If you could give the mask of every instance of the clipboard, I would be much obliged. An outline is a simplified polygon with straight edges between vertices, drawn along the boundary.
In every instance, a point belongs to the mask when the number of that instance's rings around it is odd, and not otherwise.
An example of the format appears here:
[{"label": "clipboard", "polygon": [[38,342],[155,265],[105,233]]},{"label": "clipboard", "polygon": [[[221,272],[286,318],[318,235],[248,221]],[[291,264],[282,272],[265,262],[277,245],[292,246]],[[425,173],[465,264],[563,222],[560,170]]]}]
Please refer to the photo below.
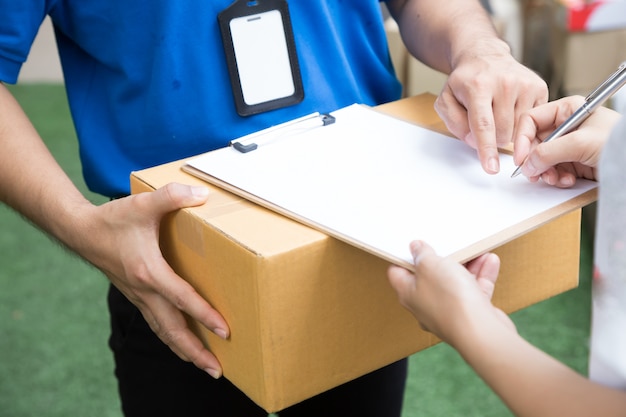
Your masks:
[{"label": "clipboard", "polygon": [[423,239],[429,242],[440,255],[464,262],[520,236],[556,218],[595,201],[597,194],[597,183],[580,179],[572,189],[559,189],[540,183],[530,183],[523,178],[513,179],[507,174],[515,168],[511,155],[501,154],[501,170],[499,175],[489,175],[483,172],[474,150],[453,138],[387,115],[363,105],[354,104],[331,113],[336,123],[265,137],[253,152],[243,153],[230,146],[192,158],[181,168],[186,172],[393,263],[413,269],[409,246],[410,240]]}]

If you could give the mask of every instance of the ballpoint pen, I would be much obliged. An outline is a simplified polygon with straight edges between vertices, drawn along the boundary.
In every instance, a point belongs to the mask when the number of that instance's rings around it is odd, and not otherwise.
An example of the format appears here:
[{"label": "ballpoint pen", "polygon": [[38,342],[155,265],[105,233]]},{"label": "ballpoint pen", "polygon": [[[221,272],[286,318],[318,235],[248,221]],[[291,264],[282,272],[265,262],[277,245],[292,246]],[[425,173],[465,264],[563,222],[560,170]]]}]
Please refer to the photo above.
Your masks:
[{"label": "ballpoint pen", "polygon": [[[562,124],[541,142],[545,143],[564,135],[570,132],[576,128],[593,113],[596,109],[602,105],[622,87],[626,84],[626,62],[623,62],[615,72],[605,81],[601,84],[586,97],[583,105],[578,109]],[[522,167],[526,161],[526,158],[515,170],[512,174],[511,178],[518,176],[521,172]]]}]

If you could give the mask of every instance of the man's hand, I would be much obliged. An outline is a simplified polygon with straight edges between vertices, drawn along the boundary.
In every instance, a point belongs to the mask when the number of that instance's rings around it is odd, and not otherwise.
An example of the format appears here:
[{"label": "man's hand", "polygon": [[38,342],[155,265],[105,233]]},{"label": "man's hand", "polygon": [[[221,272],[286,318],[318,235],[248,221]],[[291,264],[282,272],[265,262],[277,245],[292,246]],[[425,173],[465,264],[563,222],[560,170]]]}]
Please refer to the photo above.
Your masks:
[{"label": "man's hand", "polygon": [[454,65],[445,85],[435,104],[435,108],[451,133],[478,151],[478,155],[483,168],[487,173],[494,174],[499,172],[499,160],[497,148],[508,145],[513,139],[513,133],[521,115],[526,111],[548,100],[547,84],[536,74],[516,61],[506,49],[500,54],[485,51],[484,56],[475,51],[462,56]]},{"label": "man's hand", "polygon": [[163,257],[159,245],[159,231],[161,220],[166,214],[182,208],[204,204],[208,197],[208,189],[172,183],[151,193],[143,193],[112,201],[94,209],[93,221],[89,225],[93,232],[91,236],[85,237],[88,241],[88,253],[81,252],[87,259],[103,270],[111,281],[141,312],[153,331],[181,358],[194,364],[216,378],[221,376],[221,366],[215,357],[190,330],[183,313],[187,314],[224,339],[229,338],[229,329],[223,317],[215,310],[185,281],[172,270]]}]

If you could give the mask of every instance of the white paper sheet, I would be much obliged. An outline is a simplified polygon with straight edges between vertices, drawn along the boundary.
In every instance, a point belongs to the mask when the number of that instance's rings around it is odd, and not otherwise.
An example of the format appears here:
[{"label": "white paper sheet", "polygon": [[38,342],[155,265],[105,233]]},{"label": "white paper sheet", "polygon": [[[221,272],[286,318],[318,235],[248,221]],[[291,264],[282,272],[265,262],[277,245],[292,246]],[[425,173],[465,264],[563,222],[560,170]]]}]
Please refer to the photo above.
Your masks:
[{"label": "white paper sheet", "polygon": [[277,137],[248,153],[242,153],[230,147],[207,153],[189,161],[188,165],[231,186],[227,188],[282,213],[389,260],[403,265],[412,263],[408,245],[413,239],[422,239],[430,243],[441,256],[449,256],[546,212],[596,187],[596,182],[580,181],[572,189],[559,189],[540,183],[532,184],[523,177],[509,178],[515,167],[510,155],[500,155],[501,172],[497,175],[488,175],[482,170],[474,150],[457,140],[391,117],[360,105],[353,105],[334,112],[336,124]]}]

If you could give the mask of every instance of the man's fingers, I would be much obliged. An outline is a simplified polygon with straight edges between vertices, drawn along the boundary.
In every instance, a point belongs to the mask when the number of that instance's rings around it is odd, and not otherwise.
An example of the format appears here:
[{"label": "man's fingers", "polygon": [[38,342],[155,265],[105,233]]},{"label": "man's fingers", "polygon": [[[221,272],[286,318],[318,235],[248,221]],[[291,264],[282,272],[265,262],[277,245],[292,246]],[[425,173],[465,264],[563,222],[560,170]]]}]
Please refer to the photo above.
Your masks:
[{"label": "man's fingers", "polygon": [[507,78],[500,86],[499,93],[494,96],[492,104],[492,110],[494,119],[495,135],[495,143],[497,147],[502,147],[511,143],[513,139],[513,131],[516,125],[518,117],[518,109],[522,108],[523,104],[518,93],[518,85],[513,79]]},{"label": "man's fingers", "polygon": [[475,142],[475,146],[477,150],[479,159],[483,168],[487,173],[494,174],[498,172],[500,168],[498,151],[496,139],[496,130],[492,102],[483,100],[477,98],[474,102],[470,104],[468,114],[471,133],[470,134]]},{"label": "man's fingers", "polygon": [[435,102],[435,110],[444,121],[449,131],[455,136],[473,148],[477,150],[479,159],[484,170],[489,173],[497,173],[499,169],[499,160],[496,139],[496,131],[491,98],[478,96],[472,97],[468,103],[460,102],[454,95],[448,84]]},{"label": "man's fingers", "polygon": [[192,331],[188,328],[181,328],[177,329],[173,329],[165,333],[162,340],[182,359],[191,362],[198,368],[203,370],[216,379],[222,376],[222,368],[217,359],[210,351],[206,349],[202,343]]},{"label": "man's fingers", "polygon": [[158,301],[157,296],[153,298],[153,302],[157,304],[163,304],[158,308],[159,316],[155,315],[145,309],[142,312],[152,330],[177,356],[186,361],[191,362],[197,367],[203,370],[216,379],[222,375],[222,368],[217,359],[211,352],[207,350],[199,339],[189,328],[186,320],[181,312],[165,304],[168,302],[164,300]]},{"label": "man's fingers", "polygon": [[141,194],[135,195],[145,198],[142,202],[142,207],[153,213],[162,215],[182,208],[200,205],[206,202],[209,194],[208,188],[200,186],[192,186],[175,183],[171,183],[158,189],[151,193]]},{"label": "man's fingers", "polygon": [[210,330],[218,336],[226,340],[229,336],[229,329],[227,324],[223,317],[202,297],[198,294],[192,286],[177,275],[165,261],[163,261],[162,270],[167,272],[168,276],[164,276],[156,281],[154,290],[163,295],[167,301],[177,309],[184,312],[201,323],[205,327]]},{"label": "man's fingers", "polygon": [[[435,102],[435,109],[446,125],[447,128],[453,135],[461,140],[465,141],[470,131],[467,115],[467,112],[464,106],[458,102],[454,95],[447,85],[442,92],[437,98]],[[471,143],[470,146],[474,147]]]}]

